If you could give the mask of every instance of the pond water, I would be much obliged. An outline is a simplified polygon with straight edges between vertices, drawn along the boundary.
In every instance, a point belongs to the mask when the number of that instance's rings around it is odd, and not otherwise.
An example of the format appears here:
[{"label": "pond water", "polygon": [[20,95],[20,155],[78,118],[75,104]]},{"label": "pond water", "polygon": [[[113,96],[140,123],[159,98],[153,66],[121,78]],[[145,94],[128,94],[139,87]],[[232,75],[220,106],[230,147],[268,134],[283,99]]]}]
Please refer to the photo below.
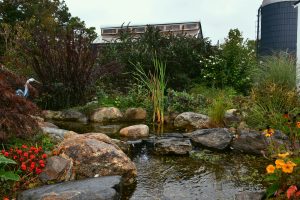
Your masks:
[{"label": "pond water", "polygon": [[[152,149],[144,143],[138,143],[129,155],[137,167],[138,173],[136,185],[124,189],[126,192],[121,199],[128,200],[208,200],[227,200],[234,199],[235,195],[243,191],[260,191],[265,189],[262,176],[265,172],[265,167],[269,164],[264,158],[251,155],[239,154],[231,151],[221,152],[217,152],[205,149],[195,149],[190,156],[158,156],[152,153]],[[87,124],[59,122],[54,122],[61,128],[74,131],[79,133],[90,132],[100,132],[105,133],[113,138],[118,138],[117,133],[119,129],[130,124],[109,124],[105,125],[97,124]],[[171,127],[166,127],[165,132],[171,132],[178,131]],[[153,136],[156,133],[152,132]]]}]

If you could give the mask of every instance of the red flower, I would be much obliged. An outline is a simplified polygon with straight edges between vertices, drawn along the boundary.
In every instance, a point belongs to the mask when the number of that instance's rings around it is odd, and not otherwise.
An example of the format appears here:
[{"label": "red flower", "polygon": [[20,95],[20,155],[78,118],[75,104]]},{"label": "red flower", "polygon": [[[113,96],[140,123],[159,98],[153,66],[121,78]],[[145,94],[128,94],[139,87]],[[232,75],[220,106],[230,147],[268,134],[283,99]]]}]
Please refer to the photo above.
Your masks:
[{"label": "red flower", "polygon": [[4,156],[7,157],[9,156],[9,153],[8,152],[4,152]]},{"label": "red flower", "polygon": [[42,158],[45,159],[47,158],[47,154],[42,154]]},{"label": "red flower", "polygon": [[44,164],[44,160],[39,160],[40,165],[41,164]]},{"label": "red flower", "polygon": [[25,164],[22,164],[21,166],[21,170],[26,171],[27,168]]},{"label": "red flower", "polygon": [[22,150],[16,150],[17,154],[20,154],[18,155],[22,154]]},{"label": "red flower", "polygon": [[30,167],[33,168],[35,167],[35,162],[31,162],[31,163]]},{"label": "red flower", "polygon": [[1,153],[4,154],[5,152],[5,150],[2,150]]},{"label": "red flower", "polygon": [[24,158],[20,158],[19,160],[20,162],[24,161]]},{"label": "red flower", "polygon": [[23,149],[27,149],[28,147],[27,146],[23,144],[22,147]]},{"label": "red flower", "polygon": [[30,159],[32,160],[35,159],[35,155],[30,155]]},{"label": "red flower", "polygon": [[13,159],[16,160],[17,158],[16,154],[14,157],[13,155]]},{"label": "red flower", "polygon": [[289,199],[294,196],[295,192],[298,190],[296,186],[294,185],[293,185],[289,187],[286,193],[287,193],[287,198]]},{"label": "red flower", "polygon": [[28,157],[28,152],[24,152],[23,156],[24,154],[24,157]]},{"label": "red flower", "polygon": [[37,167],[35,170],[37,174],[40,174],[42,171],[43,170]]},{"label": "red flower", "polygon": [[41,162],[40,167],[44,168],[46,166],[44,165],[46,164],[42,163]]},{"label": "red flower", "polygon": [[35,153],[38,154],[39,153],[39,149],[34,150]]},{"label": "red flower", "polygon": [[30,147],[31,152],[32,151],[36,150],[36,148],[32,146],[33,147]]}]

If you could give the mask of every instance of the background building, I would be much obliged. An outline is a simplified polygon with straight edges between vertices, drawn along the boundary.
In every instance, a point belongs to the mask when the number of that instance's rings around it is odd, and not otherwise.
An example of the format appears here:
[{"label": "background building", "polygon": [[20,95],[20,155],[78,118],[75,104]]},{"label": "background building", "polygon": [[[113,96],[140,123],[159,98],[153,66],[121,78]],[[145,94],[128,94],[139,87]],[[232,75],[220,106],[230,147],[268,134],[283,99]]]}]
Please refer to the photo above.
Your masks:
[{"label": "background building", "polygon": [[258,11],[258,28],[257,30],[258,52],[260,56],[270,55],[275,52],[284,51],[289,53],[296,54],[297,38],[297,26],[298,10],[293,6],[298,0],[263,0],[262,4]]},{"label": "background building", "polygon": [[139,35],[145,33],[147,26],[153,26],[157,28],[162,32],[160,33],[170,33],[170,32],[176,35],[177,34],[184,34],[195,37],[199,38],[203,38],[202,30],[200,22],[185,22],[181,23],[174,23],[158,24],[140,25],[130,26],[110,27],[105,27],[101,28],[101,32],[102,42],[110,42],[117,38],[119,33],[122,29],[126,29],[130,31],[134,34]]}]

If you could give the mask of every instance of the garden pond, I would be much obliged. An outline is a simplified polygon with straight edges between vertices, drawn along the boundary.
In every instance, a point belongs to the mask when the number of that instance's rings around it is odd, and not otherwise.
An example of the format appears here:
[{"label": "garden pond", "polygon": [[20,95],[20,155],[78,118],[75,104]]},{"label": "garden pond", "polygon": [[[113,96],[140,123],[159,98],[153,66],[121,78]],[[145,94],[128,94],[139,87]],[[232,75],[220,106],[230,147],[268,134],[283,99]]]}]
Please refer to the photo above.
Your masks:
[{"label": "garden pond", "polygon": [[[262,191],[266,188],[263,182],[263,176],[265,173],[265,166],[267,166],[269,161],[262,157],[251,155],[237,153],[229,150],[225,152],[218,152],[200,148],[196,149],[188,156],[162,156],[153,154],[149,145],[145,142],[131,142],[133,147],[129,155],[136,165],[138,173],[136,184],[126,189],[121,199],[140,200],[177,200],[181,200],[185,199],[190,200],[202,199],[211,200],[226,200],[235,199],[235,195],[244,191]],[[53,122],[61,128],[74,131],[78,133],[97,132],[105,133],[112,138],[120,139],[118,133],[120,129],[131,124],[105,124],[91,123],[87,124],[75,122],[65,122],[55,121]],[[164,132],[169,133],[179,132],[173,127],[165,127]],[[150,132],[150,136],[157,135],[155,128]]]}]

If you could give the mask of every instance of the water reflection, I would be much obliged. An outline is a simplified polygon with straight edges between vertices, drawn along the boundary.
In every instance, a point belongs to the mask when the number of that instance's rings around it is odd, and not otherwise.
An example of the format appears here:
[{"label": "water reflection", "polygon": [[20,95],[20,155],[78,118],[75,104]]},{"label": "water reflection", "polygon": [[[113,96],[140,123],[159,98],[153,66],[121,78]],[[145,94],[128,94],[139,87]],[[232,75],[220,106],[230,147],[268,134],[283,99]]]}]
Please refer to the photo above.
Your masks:
[{"label": "water reflection", "polygon": [[[243,191],[259,191],[263,189],[262,181],[259,174],[264,173],[264,169],[260,166],[266,166],[261,164],[266,162],[262,159],[250,156],[248,157],[244,157],[240,155],[234,155],[234,153],[229,153],[224,155],[217,153],[210,153],[209,156],[219,156],[218,162],[214,162],[188,157],[162,157],[144,153],[135,156],[133,160],[136,164],[138,171],[137,183],[136,188],[130,199],[135,200],[145,199],[148,200],[165,199],[180,200],[186,199],[193,200],[199,199],[212,200],[234,199],[235,195],[236,194]],[[142,159],[146,156],[147,160]]]}]

